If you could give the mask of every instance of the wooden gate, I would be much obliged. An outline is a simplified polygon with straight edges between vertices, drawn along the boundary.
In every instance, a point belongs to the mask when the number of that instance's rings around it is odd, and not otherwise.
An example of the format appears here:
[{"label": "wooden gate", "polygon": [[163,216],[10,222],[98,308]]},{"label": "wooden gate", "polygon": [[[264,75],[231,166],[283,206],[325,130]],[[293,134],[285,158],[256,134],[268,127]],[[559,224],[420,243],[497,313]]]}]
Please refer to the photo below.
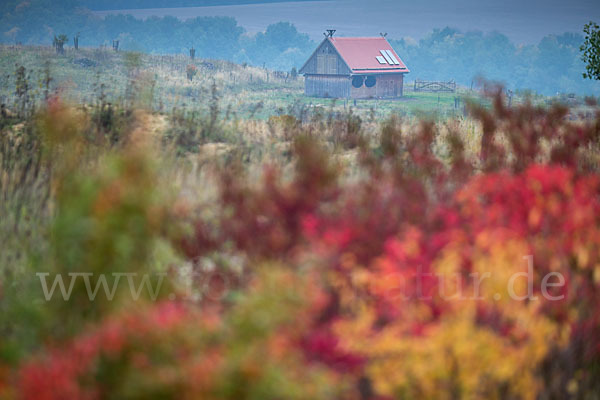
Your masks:
[{"label": "wooden gate", "polygon": [[431,92],[456,92],[456,83],[453,81],[446,82],[436,81],[427,81],[415,80],[414,85],[414,91]]}]

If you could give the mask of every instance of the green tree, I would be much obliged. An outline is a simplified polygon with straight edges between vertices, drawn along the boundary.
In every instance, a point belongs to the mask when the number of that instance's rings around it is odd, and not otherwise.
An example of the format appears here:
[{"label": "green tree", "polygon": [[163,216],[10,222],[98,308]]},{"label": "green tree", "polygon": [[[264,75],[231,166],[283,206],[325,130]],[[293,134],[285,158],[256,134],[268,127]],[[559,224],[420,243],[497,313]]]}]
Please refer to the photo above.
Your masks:
[{"label": "green tree", "polygon": [[584,26],[585,40],[580,49],[582,53],[582,59],[586,65],[586,72],[582,74],[584,78],[591,79],[600,80],[600,29],[599,25],[593,22],[590,22]]}]

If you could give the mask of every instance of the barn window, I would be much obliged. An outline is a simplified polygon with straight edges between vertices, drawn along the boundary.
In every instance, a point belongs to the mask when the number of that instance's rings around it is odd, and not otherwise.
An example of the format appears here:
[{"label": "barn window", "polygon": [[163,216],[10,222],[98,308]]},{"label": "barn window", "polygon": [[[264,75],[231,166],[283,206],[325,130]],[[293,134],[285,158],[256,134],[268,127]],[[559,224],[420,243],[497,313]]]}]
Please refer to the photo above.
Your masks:
[{"label": "barn window", "polygon": [[368,76],[365,81],[365,86],[369,88],[374,87],[376,84],[376,80],[375,76]]},{"label": "barn window", "polygon": [[362,87],[364,78],[361,76],[354,76],[352,80],[352,85],[353,87],[358,88]]}]

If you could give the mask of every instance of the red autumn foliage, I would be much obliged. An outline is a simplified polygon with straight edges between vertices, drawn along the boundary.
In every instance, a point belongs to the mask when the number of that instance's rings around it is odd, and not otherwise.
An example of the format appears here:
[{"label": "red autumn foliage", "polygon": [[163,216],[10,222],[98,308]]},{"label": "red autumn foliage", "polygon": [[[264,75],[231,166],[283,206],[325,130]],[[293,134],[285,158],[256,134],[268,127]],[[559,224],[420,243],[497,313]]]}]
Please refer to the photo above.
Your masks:
[{"label": "red autumn foliage", "polygon": [[[393,292],[368,291],[352,285],[352,275],[356,269],[368,269],[380,279],[404,282],[403,293],[408,299],[415,298],[429,309],[430,323],[443,315],[446,304],[434,295],[439,290],[436,279],[426,279],[419,285],[405,283],[418,272],[426,275],[433,272],[432,264],[450,243],[461,242],[461,273],[465,276],[472,272],[472,247],[481,232],[491,232],[496,240],[523,239],[528,243],[536,264],[536,291],[544,274],[554,271],[551,259],[559,257],[567,284],[553,294],[566,296],[564,301],[548,302],[540,309],[557,322],[574,324],[573,342],[582,342],[578,337],[590,338],[598,327],[586,317],[598,300],[597,285],[584,270],[565,265],[576,251],[575,237],[586,243],[597,243],[599,222],[598,178],[590,150],[599,144],[600,123],[574,124],[564,120],[568,109],[555,105],[548,110],[528,104],[508,109],[498,88],[491,88],[493,109],[472,105],[472,115],[482,123],[481,153],[479,159],[467,159],[459,132],[450,132],[447,145],[451,152],[450,164],[444,165],[434,153],[435,127],[424,122],[410,137],[401,132],[393,119],[383,127],[379,157],[366,147],[362,149],[361,164],[365,174],[358,181],[341,185],[333,183],[328,167],[311,152],[298,153],[298,162],[313,169],[299,169],[287,184],[271,170],[266,174],[261,188],[253,189],[228,174],[223,175],[222,203],[229,213],[222,213],[218,226],[210,228],[221,233],[218,241],[233,240],[235,251],[262,257],[293,260],[290,256],[304,252],[318,255],[332,271],[359,295],[370,298],[378,315],[373,329],[377,330],[391,321],[403,318],[403,305]],[[327,365],[338,359],[369,361],[366,354],[329,354],[338,342],[322,330],[338,319],[347,317],[334,287],[329,286],[330,302],[317,317],[316,333],[305,339],[308,360],[319,359]],[[481,304],[476,315],[477,324],[487,326],[499,335],[521,342],[525,337],[499,307]],[[206,243],[204,235],[198,235],[184,246],[190,258],[200,255],[188,243]],[[588,359],[600,360],[593,344],[579,350]],[[586,321],[568,318],[569,310],[583,308]],[[419,335],[423,328],[423,321],[415,322],[408,334]],[[590,255],[586,264],[596,265],[598,256]],[[198,222],[199,231],[206,230],[203,220]]]},{"label": "red autumn foliage", "polygon": [[[169,334],[175,333],[176,327],[187,319],[186,310],[181,306],[168,301],[142,313],[129,313],[122,317],[110,318],[103,322],[100,328],[77,338],[67,346],[51,348],[40,358],[34,358],[20,368],[19,383],[21,399],[39,399],[46,400],[61,399],[66,400],[97,399],[104,398],[111,388],[92,383],[86,384],[82,382],[96,367],[101,358],[118,360],[124,357],[130,358],[131,363],[141,368],[149,362],[144,347],[157,346],[160,340],[167,340]],[[135,350],[136,342],[146,342],[139,350]]]}]

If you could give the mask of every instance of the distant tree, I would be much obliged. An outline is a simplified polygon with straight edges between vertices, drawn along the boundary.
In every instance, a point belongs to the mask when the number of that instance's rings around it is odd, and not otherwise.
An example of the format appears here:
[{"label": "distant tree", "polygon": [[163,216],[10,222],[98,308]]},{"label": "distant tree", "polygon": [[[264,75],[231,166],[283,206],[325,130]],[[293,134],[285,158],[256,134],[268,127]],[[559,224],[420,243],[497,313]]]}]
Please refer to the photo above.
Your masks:
[{"label": "distant tree", "polygon": [[268,26],[264,34],[263,33],[257,34],[257,42],[262,46],[271,47],[280,52],[284,51],[291,47],[300,47],[311,44],[308,35],[299,33],[294,25],[288,22],[279,22]]},{"label": "distant tree", "polygon": [[590,22],[584,26],[585,40],[579,49],[582,53],[582,59],[586,65],[586,72],[582,74],[584,78],[591,79],[600,80],[600,29],[599,25],[593,22]]},{"label": "distant tree", "polygon": [[58,54],[64,54],[64,44],[68,41],[68,37],[64,34],[62,34],[58,36],[54,36],[53,44]]},{"label": "distant tree", "polygon": [[297,78],[298,74],[296,67],[292,67],[291,72],[290,71],[291,78],[295,80]]},{"label": "distant tree", "polygon": [[299,33],[294,25],[287,22],[280,22],[268,26],[265,32],[259,32],[245,43],[246,53],[254,65],[265,65],[270,68],[282,70],[290,70],[292,66],[302,63],[313,51],[316,44],[311,41],[308,35]]}]

